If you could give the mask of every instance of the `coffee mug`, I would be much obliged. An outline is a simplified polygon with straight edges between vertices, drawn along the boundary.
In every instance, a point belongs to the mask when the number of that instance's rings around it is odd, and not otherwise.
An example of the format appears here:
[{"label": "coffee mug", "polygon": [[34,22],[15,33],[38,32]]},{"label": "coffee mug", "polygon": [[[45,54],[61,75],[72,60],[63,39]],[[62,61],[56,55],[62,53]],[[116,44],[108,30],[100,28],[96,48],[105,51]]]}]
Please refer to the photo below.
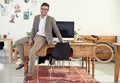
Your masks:
[{"label": "coffee mug", "polygon": [[4,37],[6,40],[7,36],[8,35],[3,35],[3,39]]}]

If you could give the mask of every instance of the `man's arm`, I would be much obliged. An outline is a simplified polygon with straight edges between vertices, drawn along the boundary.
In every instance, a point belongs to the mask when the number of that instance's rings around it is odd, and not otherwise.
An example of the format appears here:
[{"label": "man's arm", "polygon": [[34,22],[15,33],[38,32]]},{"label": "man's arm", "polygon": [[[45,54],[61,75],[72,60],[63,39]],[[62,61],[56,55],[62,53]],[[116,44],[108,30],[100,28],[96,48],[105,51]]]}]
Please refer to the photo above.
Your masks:
[{"label": "man's arm", "polygon": [[30,36],[29,36],[32,40],[35,35],[35,28],[34,30],[35,24],[35,17],[34,20],[31,32],[30,31]]},{"label": "man's arm", "polygon": [[35,28],[36,26],[36,20],[35,22],[36,18],[36,15],[34,18],[32,29],[30,33],[29,40],[29,45],[32,46],[33,44],[33,39],[36,33],[37,32]]},{"label": "man's arm", "polygon": [[53,30],[54,32],[58,38],[60,42],[63,42],[62,36],[56,24],[56,22],[54,18],[53,19]]},{"label": "man's arm", "polygon": [[39,17],[41,16],[39,15],[35,16],[34,19],[32,29],[29,37],[33,39],[36,34],[38,31],[38,27],[40,19]]}]

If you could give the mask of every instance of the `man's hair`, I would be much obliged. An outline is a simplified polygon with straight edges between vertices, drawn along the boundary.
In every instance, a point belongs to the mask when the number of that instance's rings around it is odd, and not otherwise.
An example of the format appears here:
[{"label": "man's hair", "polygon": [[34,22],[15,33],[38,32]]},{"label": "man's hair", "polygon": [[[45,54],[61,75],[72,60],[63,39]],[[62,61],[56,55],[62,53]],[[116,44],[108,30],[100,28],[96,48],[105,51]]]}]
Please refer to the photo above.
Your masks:
[{"label": "man's hair", "polygon": [[43,6],[47,6],[49,9],[49,4],[45,2],[43,4],[42,2],[41,8]]}]

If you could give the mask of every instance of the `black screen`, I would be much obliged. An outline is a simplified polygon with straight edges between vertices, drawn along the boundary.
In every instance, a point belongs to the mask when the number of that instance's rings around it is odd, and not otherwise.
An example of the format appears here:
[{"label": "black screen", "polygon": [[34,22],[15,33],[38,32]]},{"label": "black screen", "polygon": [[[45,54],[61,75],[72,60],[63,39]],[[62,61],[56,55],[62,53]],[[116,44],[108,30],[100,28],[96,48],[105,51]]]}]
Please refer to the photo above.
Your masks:
[{"label": "black screen", "polygon": [[[72,21],[56,21],[57,26],[63,38],[73,38],[74,36],[74,22]],[[55,33],[53,31],[53,37],[56,37]]]}]

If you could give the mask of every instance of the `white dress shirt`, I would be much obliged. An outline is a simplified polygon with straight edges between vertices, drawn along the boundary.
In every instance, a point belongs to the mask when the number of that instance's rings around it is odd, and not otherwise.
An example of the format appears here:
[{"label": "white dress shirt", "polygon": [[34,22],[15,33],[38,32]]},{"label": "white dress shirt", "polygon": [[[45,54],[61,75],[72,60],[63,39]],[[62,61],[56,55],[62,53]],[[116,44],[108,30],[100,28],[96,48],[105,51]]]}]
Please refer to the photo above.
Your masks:
[{"label": "white dress shirt", "polygon": [[45,29],[46,17],[48,16],[46,16],[43,18],[42,19],[40,15],[40,17],[39,28],[38,27],[39,31],[38,30],[37,34],[45,37]]}]

